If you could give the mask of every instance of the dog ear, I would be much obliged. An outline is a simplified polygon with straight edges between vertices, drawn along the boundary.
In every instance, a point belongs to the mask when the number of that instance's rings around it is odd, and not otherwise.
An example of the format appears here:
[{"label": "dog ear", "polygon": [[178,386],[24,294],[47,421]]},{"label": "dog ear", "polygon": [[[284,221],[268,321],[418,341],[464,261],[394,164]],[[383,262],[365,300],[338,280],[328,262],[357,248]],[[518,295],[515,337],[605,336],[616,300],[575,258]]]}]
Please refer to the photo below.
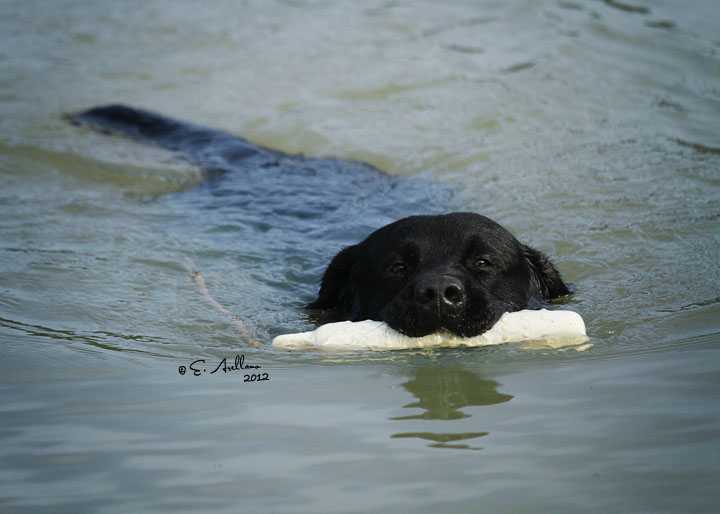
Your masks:
[{"label": "dog ear", "polygon": [[528,246],[523,245],[523,252],[531,270],[533,284],[543,300],[548,300],[568,295],[572,292],[570,286],[564,283],[558,271],[545,254]]},{"label": "dog ear", "polygon": [[356,260],[358,249],[357,244],[343,249],[334,257],[326,270],[322,279],[321,286],[316,300],[308,305],[307,308],[312,309],[337,309],[340,317],[344,317],[352,308],[354,292],[354,285],[350,277],[351,270]]}]

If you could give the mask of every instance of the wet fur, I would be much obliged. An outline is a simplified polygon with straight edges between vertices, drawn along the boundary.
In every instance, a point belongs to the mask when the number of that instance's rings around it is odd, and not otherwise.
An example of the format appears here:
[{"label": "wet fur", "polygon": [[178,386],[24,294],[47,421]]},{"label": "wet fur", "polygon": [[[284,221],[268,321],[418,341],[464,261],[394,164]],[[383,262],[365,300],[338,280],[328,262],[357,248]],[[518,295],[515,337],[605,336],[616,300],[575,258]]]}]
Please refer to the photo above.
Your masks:
[{"label": "wet fur", "polygon": [[[471,213],[454,213],[442,215],[406,217],[378,229],[360,243],[349,246],[337,253],[325,271],[317,297],[307,307],[325,312],[325,320],[379,320],[408,335],[420,336],[444,329],[462,336],[478,335],[491,327],[504,312],[538,307],[549,300],[570,294],[570,290],[546,255],[521,243],[500,225],[482,215]],[[310,158],[285,153],[256,145],[232,134],[123,105],[107,105],[67,116],[71,122],[108,133],[117,134],[173,151],[198,165],[214,178],[213,202],[221,204],[239,190],[248,195],[262,195],[265,202],[276,200],[268,212],[275,215],[307,218],[309,227],[331,222],[332,213],[351,202],[355,194],[374,199],[388,194],[383,210],[400,212],[418,209],[405,203],[412,179],[404,176],[400,185],[396,179],[365,163],[338,159]],[[297,208],[295,194],[301,188],[305,196]],[[267,182],[277,185],[266,189]]]}]

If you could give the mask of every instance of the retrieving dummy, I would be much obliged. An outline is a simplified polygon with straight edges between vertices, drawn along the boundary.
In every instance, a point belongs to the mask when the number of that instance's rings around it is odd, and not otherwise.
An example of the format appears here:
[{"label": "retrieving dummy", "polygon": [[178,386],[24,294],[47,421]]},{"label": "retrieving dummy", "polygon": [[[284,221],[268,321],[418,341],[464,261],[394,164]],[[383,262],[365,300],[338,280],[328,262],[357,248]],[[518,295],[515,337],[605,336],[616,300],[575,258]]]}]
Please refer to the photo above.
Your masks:
[{"label": "retrieving dummy", "polygon": [[327,350],[385,350],[466,346],[470,347],[495,345],[505,343],[536,342],[547,343],[553,347],[576,345],[587,340],[585,325],[580,315],[571,311],[523,310],[516,312],[505,313],[492,328],[480,335],[470,338],[465,338],[446,332],[441,332],[419,337],[408,337],[394,330],[383,322],[369,320],[357,322],[346,321],[326,324],[312,331],[276,336],[272,344],[276,348],[291,350],[322,349]]}]

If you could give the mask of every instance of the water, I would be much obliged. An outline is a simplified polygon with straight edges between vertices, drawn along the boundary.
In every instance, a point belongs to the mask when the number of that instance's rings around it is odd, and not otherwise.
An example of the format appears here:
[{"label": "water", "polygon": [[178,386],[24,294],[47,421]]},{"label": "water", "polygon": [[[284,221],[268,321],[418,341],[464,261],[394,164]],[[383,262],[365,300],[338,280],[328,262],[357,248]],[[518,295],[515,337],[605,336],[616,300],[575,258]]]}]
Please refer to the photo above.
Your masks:
[{"label": "water", "polygon": [[[0,506],[2,512],[258,512],[712,512],[720,499],[720,363],[720,61],[716,3],[580,1],[574,2],[217,2],[200,8],[195,2],[5,2],[0,2]],[[324,266],[338,248],[408,210],[431,211],[471,209],[498,220],[524,241],[550,254],[577,293],[566,307],[583,314],[593,346],[585,352],[528,350],[512,345],[490,349],[333,355],[274,352],[268,345],[272,335],[313,325],[300,306],[312,297]],[[283,216],[263,207],[263,197],[283,184],[258,181],[226,206],[212,208],[195,167],[161,150],[72,128],[59,115],[109,101],[120,101],[234,132],[283,151],[361,159],[388,171],[402,194],[360,194],[321,224],[292,215],[307,209],[291,203]],[[252,348],[227,317],[206,302],[189,276],[199,270],[214,296],[250,327],[263,347]],[[267,381],[243,382],[243,372],[209,372],[237,354],[269,375]],[[199,359],[200,377],[177,371]]]}]

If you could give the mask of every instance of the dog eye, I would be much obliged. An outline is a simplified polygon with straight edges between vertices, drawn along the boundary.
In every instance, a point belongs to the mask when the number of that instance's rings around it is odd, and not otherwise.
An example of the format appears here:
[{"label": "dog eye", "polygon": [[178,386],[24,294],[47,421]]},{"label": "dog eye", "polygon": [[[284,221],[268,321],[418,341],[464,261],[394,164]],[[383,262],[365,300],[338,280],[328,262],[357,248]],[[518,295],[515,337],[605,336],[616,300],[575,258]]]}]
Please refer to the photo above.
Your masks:
[{"label": "dog eye", "polygon": [[491,265],[489,261],[485,259],[481,258],[479,258],[473,261],[473,267],[478,268],[483,268],[488,267]]},{"label": "dog eye", "polygon": [[404,272],[406,270],[406,266],[401,262],[397,262],[392,265],[390,269],[391,273],[395,274],[399,274]]}]

